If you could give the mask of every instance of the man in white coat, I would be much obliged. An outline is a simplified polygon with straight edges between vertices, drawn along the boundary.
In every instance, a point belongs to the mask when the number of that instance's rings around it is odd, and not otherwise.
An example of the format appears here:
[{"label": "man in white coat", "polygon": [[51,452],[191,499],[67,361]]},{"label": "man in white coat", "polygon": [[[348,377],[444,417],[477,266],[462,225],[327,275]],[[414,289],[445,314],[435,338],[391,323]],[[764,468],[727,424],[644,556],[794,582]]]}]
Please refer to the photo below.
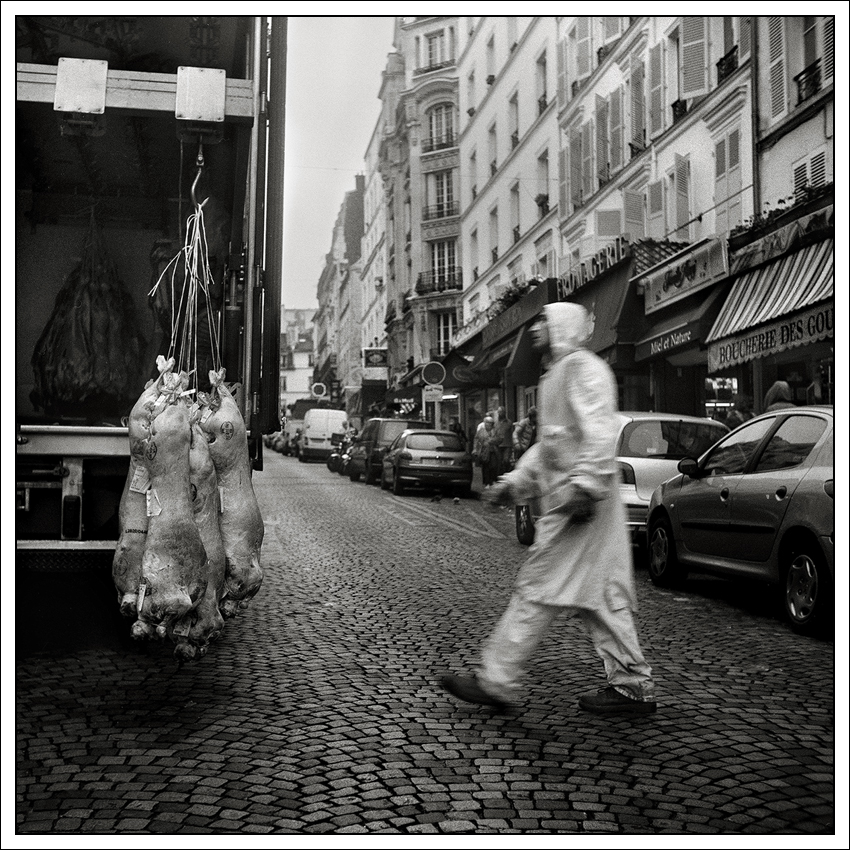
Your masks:
[{"label": "man in white coat", "polygon": [[499,707],[518,701],[525,664],[555,618],[564,608],[578,614],[604,664],[609,686],[579,698],[580,708],[597,713],[647,714],[656,710],[652,672],[641,651],[633,618],[636,605],[632,561],[615,459],[618,429],[615,379],[607,363],[584,347],[591,330],[589,314],[580,304],[558,303],[545,306],[543,315],[532,328],[533,343],[548,357],[548,369],[539,383],[538,440],[520,459],[515,470],[500,478],[484,498],[495,504],[539,499],[542,515],[537,522],[535,542],[518,574],[510,603],[484,646],[481,667],[476,677],[443,676],[441,686],[463,701]]}]

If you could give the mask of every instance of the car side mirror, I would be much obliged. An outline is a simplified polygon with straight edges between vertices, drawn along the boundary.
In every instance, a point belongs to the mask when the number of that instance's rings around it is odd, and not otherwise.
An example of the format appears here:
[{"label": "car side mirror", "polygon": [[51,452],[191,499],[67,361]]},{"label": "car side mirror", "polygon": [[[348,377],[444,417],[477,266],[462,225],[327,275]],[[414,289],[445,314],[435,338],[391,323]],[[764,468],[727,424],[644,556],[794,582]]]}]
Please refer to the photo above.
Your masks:
[{"label": "car side mirror", "polygon": [[680,460],[677,466],[678,471],[689,477],[694,478],[698,477],[699,471],[699,465],[697,460],[693,458],[687,457]]}]

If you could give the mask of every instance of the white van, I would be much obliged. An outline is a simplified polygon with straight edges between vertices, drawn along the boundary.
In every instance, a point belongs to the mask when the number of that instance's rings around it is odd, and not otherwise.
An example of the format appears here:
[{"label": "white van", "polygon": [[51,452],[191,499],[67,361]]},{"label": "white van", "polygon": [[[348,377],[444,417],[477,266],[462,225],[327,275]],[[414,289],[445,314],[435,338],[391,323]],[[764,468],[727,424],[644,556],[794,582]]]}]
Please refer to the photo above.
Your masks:
[{"label": "white van", "polygon": [[305,462],[314,458],[324,460],[328,458],[332,449],[332,435],[344,433],[347,425],[347,415],[345,411],[325,408],[312,408],[305,413],[300,443],[299,460]]}]

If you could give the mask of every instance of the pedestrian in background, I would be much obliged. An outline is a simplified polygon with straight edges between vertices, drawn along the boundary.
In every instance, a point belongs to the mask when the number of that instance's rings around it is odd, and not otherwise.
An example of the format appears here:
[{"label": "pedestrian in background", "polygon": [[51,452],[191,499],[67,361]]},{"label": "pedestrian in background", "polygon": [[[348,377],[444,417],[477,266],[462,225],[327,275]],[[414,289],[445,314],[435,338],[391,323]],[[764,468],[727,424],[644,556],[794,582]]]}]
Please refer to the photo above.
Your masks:
[{"label": "pedestrian in background", "polygon": [[515,425],[512,438],[513,443],[515,460],[517,460],[536,442],[537,432],[537,408],[533,406],[529,408],[526,416]]},{"label": "pedestrian in background", "polygon": [[456,434],[460,439],[463,445],[465,446],[467,441],[463,428],[460,423],[458,417],[451,416],[448,430]]},{"label": "pedestrian in background", "polygon": [[795,407],[793,400],[793,393],[789,384],[784,381],[776,381],[770,388],[765,396],[764,403],[765,412]]},{"label": "pedestrian in background", "polygon": [[565,608],[578,614],[605,666],[608,687],[579,697],[580,708],[597,713],[647,714],[656,710],[652,672],[641,651],[633,618],[636,602],[631,553],[615,458],[617,431],[616,383],[609,365],[584,347],[591,328],[587,311],[578,304],[560,302],[545,306],[543,318],[531,328],[535,345],[548,359],[548,368],[539,385],[539,439],[521,458],[514,471],[501,478],[484,498],[495,504],[541,499],[543,514],[536,524],[536,540],[518,574],[509,605],[484,646],[478,677],[444,676],[440,681],[443,688],[464,701],[500,707],[517,700],[525,664],[557,615]]},{"label": "pedestrian in background", "polygon": [[752,418],[753,418],[752,403],[748,396],[741,394],[736,394],[733,399],[733,404],[724,420],[726,425],[732,430]]},{"label": "pedestrian in background", "polygon": [[473,448],[473,460],[481,466],[483,484],[485,488],[493,485],[498,477],[499,456],[494,424],[494,418],[488,414],[484,419],[476,432]]},{"label": "pedestrian in background", "polygon": [[495,429],[496,442],[498,447],[499,463],[498,474],[501,475],[511,470],[513,466],[512,462],[513,444],[512,438],[513,432],[513,424],[507,416],[505,407],[501,406],[496,410]]}]

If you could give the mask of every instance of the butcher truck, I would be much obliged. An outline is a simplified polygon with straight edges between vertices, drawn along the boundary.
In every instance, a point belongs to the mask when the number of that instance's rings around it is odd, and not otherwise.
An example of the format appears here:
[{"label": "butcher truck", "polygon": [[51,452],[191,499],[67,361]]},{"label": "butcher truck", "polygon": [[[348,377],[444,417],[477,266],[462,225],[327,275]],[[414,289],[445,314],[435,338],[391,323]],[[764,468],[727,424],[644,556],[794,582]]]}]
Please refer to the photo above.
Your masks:
[{"label": "butcher truck", "polygon": [[[112,563],[119,604],[141,618],[133,628],[185,632],[191,624],[179,620],[189,607],[202,611],[207,578],[172,605],[164,588],[122,587],[122,557],[133,558],[131,533],[136,474],[156,483],[163,500],[191,473],[192,493],[216,463],[216,496],[240,505],[238,545],[254,547],[241,575],[232,576],[230,606],[248,594],[263,529],[259,514],[239,496],[252,471],[262,471],[262,434],[277,430],[286,44],[287,18],[236,16],[17,16],[16,195],[16,426],[17,553],[20,566],[48,570]],[[195,337],[181,343],[196,352],[198,389],[185,400],[187,373],[165,359],[174,352],[173,324],[186,314],[186,292],[162,282],[188,238],[188,220],[203,208],[203,228],[197,238],[207,260],[206,286],[193,329]],[[188,514],[180,484],[169,533],[187,523],[197,530],[180,538],[195,559],[214,558],[202,545],[206,526],[197,506]],[[229,458],[198,442],[223,415]],[[181,443],[179,468],[161,462],[174,439]],[[145,531],[162,525],[148,506],[139,521]],[[173,617],[141,617],[150,607],[171,610]],[[193,455],[182,469],[183,450],[191,440]],[[159,557],[150,539],[144,558]],[[167,533],[157,532],[157,545],[167,545]],[[226,550],[228,530],[222,518],[221,536]]]}]

